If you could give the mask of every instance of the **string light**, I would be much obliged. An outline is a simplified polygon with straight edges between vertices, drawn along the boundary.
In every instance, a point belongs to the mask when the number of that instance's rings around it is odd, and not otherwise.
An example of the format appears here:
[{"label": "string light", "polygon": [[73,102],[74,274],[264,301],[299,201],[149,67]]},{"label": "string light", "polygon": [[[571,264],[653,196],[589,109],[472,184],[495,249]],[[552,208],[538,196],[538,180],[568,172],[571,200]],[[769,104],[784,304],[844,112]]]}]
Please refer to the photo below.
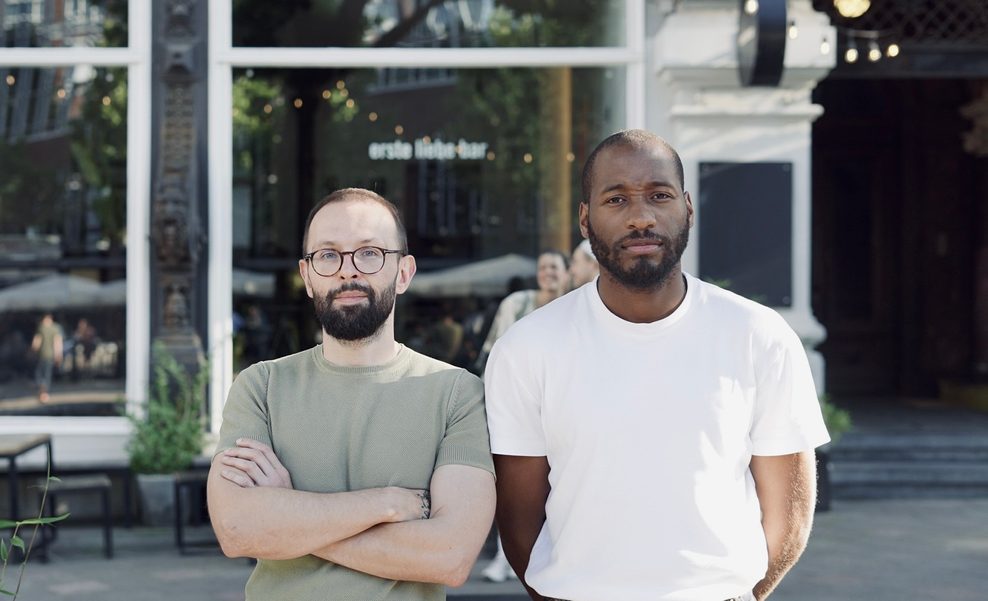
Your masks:
[{"label": "string light", "polygon": [[900,52],[900,48],[899,48],[898,44],[894,43],[889,44],[886,50],[886,55],[890,58],[894,58],[898,56]]},{"label": "string light", "polygon": [[821,54],[825,55],[829,55],[831,48],[830,41],[825,37],[821,40],[820,49]]},{"label": "string light", "polygon": [[788,29],[788,35],[789,39],[793,40],[797,39],[798,35],[798,28],[796,22],[794,21],[790,21]]},{"label": "string light", "polygon": [[868,59],[872,62],[876,62],[880,60],[882,56],[882,52],[878,45],[877,41],[873,40],[869,44]]},{"label": "string light", "polygon": [[856,18],[862,16],[870,7],[870,0],[834,0],[833,3],[839,14],[846,18]]},{"label": "string light", "polygon": [[853,39],[849,39],[848,43],[848,47],[845,52],[845,62],[854,64],[858,59],[859,54],[856,46]]}]

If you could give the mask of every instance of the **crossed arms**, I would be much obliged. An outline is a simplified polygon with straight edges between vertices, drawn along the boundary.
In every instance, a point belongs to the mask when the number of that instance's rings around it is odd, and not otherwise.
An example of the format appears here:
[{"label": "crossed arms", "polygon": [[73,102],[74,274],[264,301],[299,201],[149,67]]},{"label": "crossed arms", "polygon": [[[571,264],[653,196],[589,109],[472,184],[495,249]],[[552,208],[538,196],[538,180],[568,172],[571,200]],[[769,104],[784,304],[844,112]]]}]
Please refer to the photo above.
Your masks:
[{"label": "crossed arms", "polygon": [[433,473],[429,491],[390,487],[335,493],[316,493],[293,490],[290,475],[269,446],[249,439],[241,439],[238,446],[215,456],[210,470],[207,487],[212,522],[223,551],[228,556],[267,559],[292,559],[310,554],[358,571],[388,579],[438,583],[456,587],[464,583],[486,538],[494,512],[494,477],[482,469],[461,465],[443,465]]},{"label": "crossed arms", "polygon": [[[812,525],[814,504],[816,496],[814,455],[812,451],[779,456],[752,456],[750,467],[762,511],[762,524],[767,543],[769,563],[765,577],[754,586],[754,595],[760,601],[765,600],[799,558],[806,546]],[[540,601],[544,598],[529,587],[524,578],[532,550],[546,517],[545,505],[550,489],[548,481],[549,465],[546,457],[532,457],[493,455],[497,475],[497,523],[506,557],[521,579],[534,601]]]}]

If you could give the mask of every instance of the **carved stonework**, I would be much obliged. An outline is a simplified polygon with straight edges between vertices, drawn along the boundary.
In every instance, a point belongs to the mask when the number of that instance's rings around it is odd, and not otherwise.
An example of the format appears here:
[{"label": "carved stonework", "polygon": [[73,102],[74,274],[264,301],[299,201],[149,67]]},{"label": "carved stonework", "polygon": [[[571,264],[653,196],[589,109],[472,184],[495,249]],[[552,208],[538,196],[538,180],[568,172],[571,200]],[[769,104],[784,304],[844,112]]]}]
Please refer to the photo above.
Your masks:
[{"label": "carved stonework", "polygon": [[207,112],[200,92],[205,85],[204,45],[205,23],[204,6],[197,0],[167,0],[161,4],[155,3],[156,38],[154,46],[156,70],[155,93],[161,100],[156,106],[156,119],[159,135],[153,186],[151,220],[152,255],[156,275],[158,338],[166,343],[172,353],[192,357],[202,350],[196,330],[197,320],[195,297],[204,292],[196,290],[197,276],[201,270],[200,257],[205,238],[199,215],[200,206],[197,162],[200,125],[196,122]]}]

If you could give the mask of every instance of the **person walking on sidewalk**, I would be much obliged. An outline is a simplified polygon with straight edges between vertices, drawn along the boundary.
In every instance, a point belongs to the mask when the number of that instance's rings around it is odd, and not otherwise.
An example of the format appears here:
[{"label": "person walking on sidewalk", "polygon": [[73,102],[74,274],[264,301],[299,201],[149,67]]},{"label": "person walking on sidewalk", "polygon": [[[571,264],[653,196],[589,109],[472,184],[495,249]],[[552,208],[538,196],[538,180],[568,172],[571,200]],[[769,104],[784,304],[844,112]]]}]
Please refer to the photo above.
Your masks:
[{"label": "person walking on sidewalk", "polygon": [[50,392],[54,368],[60,365],[62,359],[64,338],[61,326],[54,321],[53,315],[49,312],[44,314],[39,323],[31,344],[31,350],[38,355],[35,372],[35,381],[38,388],[38,398],[40,403],[47,403],[50,399]]},{"label": "person walking on sidewalk", "polygon": [[418,353],[397,342],[394,336],[394,297],[406,291],[417,269],[396,207],[368,189],[344,189],[327,196],[314,207],[307,220],[299,269],[324,333],[321,346],[247,368],[235,380],[224,410],[219,444],[208,477],[208,499],[213,525],[225,555],[259,559],[246,588],[247,600],[288,599],[295,601],[332,599],[445,600],[445,585],[457,586],[465,582],[490,529],[494,508],[494,480],[484,411],[482,382],[473,374]]},{"label": "person walking on sidewalk", "polygon": [[592,152],[584,168],[579,223],[598,260],[601,274],[596,282],[563,297],[512,327],[493,347],[485,378],[489,424],[497,476],[497,523],[508,558],[535,600],[610,601],[765,599],[802,554],[811,529],[815,492],[814,448],[829,440],[802,342],[777,312],[685,274],[680,266],[695,214],[677,152],[659,136],[633,129],[609,136]]}]

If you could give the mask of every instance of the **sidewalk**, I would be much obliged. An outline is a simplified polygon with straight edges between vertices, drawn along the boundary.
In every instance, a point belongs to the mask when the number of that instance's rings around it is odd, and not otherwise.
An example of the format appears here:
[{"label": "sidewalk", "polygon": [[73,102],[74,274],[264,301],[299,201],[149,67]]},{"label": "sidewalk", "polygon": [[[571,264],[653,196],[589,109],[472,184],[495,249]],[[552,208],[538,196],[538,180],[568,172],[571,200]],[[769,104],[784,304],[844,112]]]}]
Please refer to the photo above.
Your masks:
[{"label": "sidewalk", "polygon": [[[983,601],[988,598],[988,499],[910,499],[900,500],[835,501],[832,511],[818,514],[810,545],[802,560],[785,580],[771,601],[898,601],[902,599],[936,599],[940,601]],[[176,599],[199,601],[242,601],[243,588],[252,567],[247,560],[227,560],[215,549],[202,550],[193,555],[180,556],[174,546],[171,529],[115,529],[115,559],[103,560],[99,529],[62,527],[49,564],[33,561],[28,565],[19,599],[25,601],[58,601],[64,599],[84,601],[154,601]],[[466,586],[450,591],[450,597],[459,601],[521,601],[526,598],[516,580],[496,585],[482,580],[478,574],[483,558]],[[10,566],[7,577],[16,580],[16,573]]]}]

